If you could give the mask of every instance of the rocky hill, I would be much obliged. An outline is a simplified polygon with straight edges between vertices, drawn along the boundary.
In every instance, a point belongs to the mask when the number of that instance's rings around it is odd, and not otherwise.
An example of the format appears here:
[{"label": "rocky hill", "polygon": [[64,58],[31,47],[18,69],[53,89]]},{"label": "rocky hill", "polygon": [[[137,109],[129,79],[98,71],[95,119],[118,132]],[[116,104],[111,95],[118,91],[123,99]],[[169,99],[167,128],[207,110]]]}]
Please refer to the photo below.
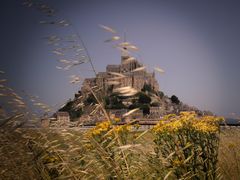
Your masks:
[{"label": "rocky hill", "polygon": [[[182,111],[196,111],[199,115],[206,114],[212,114],[211,112],[201,111],[194,107],[192,107],[180,101],[177,96],[173,95],[170,97],[166,96],[163,92],[159,90],[159,85],[155,77],[155,72],[150,73],[146,71],[145,67],[135,59],[127,55],[121,57],[121,65],[107,65],[106,72],[100,72],[93,78],[86,78],[83,83],[80,91],[75,94],[75,98],[66,103],[67,104],[58,111],[68,111],[72,120],[80,118],[78,117],[100,120],[98,119],[104,118],[100,106],[95,97],[99,100],[107,111],[115,115],[116,115],[118,111],[118,116],[132,109],[139,108],[138,117],[144,118],[155,119],[159,118],[167,114],[178,114]],[[94,95],[91,93],[94,92]]]}]

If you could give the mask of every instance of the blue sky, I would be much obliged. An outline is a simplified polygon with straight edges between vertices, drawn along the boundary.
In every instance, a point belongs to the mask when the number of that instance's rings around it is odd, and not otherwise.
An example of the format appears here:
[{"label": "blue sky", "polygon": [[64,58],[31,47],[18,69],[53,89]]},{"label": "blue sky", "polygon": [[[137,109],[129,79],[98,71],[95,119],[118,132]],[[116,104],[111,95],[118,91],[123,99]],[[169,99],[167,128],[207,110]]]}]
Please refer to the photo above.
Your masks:
[{"label": "blue sky", "polygon": [[[163,75],[157,75],[161,90],[169,96],[176,94],[182,102],[198,107],[203,110],[210,110],[218,114],[228,116],[232,111],[240,115],[240,86],[239,81],[240,73],[239,69],[240,65],[240,21],[240,3],[236,1],[209,1],[205,0],[197,1],[184,0],[180,1],[176,0],[167,1],[159,0],[124,0],[120,1],[108,0],[53,0],[44,2],[48,3],[57,10],[57,17],[70,20],[74,25],[76,30],[81,36],[89,52],[97,71],[105,71],[106,64],[120,64],[120,53],[109,44],[103,42],[112,35],[99,28],[100,23],[116,29],[121,37],[126,31],[127,40],[138,46],[140,50],[136,55],[142,63],[144,63],[151,72],[155,66],[159,66],[167,72]],[[58,57],[51,52],[53,48],[47,44],[43,37],[50,35],[66,35],[72,32],[72,28],[54,28],[40,24],[38,22],[47,18],[34,9],[23,7],[20,1],[14,0],[1,2],[1,55],[0,68],[6,72],[6,76],[9,80],[9,85],[19,90],[24,90],[30,94],[40,96],[41,100],[51,105],[62,103],[68,99],[73,97],[74,93],[80,89],[80,84],[76,85],[69,84],[69,75],[76,74],[84,78],[93,76],[93,72],[85,71],[91,66],[76,67],[66,73],[56,69]]]}]

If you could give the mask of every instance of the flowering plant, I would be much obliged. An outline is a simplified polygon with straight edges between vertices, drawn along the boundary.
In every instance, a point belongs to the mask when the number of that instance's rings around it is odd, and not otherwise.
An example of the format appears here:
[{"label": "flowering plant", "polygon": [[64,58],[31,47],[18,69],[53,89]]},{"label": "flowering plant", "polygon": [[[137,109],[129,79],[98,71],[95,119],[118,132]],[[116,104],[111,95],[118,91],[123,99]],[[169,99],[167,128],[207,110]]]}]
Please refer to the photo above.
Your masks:
[{"label": "flowering plant", "polygon": [[177,179],[184,178],[205,178],[215,179],[216,177],[218,149],[219,139],[219,133],[220,129],[219,122],[223,120],[223,118],[212,116],[204,116],[198,117],[195,112],[181,112],[179,116],[172,114],[166,116],[156,125],[152,129],[155,135],[154,144],[155,142],[155,152],[157,157],[162,157],[161,159],[166,166],[169,172],[171,172]]}]

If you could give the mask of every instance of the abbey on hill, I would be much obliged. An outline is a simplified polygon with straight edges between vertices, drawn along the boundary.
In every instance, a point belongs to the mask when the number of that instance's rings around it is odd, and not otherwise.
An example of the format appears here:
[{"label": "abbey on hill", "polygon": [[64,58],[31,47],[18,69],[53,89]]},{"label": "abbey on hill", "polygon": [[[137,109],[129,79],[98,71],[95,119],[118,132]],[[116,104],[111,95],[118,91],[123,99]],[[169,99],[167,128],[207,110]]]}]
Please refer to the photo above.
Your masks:
[{"label": "abbey on hill", "polygon": [[[155,77],[155,72],[149,73],[141,63],[139,63],[137,59],[131,57],[127,54],[121,54],[121,63],[118,65],[107,65],[106,72],[100,72],[96,74],[96,77],[92,78],[87,78],[83,81],[81,89],[78,93],[75,94],[75,98],[71,100],[63,107],[59,111],[69,112],[70,120],[80,123],[94,123],[100,121],[106,120],[106,118],[90,89],[95,92],[96,95],[112,118],[118,118],[122,121],[126,121],[124,114],[133,109],[139,108],[139,110],[131,114],[128,118],[146,121],[159,120],[162,116],[173,113],[178,114],[182,111],[195,111],[200,115],[210,113],[200,111],[196,108],[184,104],[174,95],[170,97],[166,96],[163,92],[159,91],[159,85]],[[130,88],[133,93],[125,95],[119,93],[118,89],[125,90]]]},{"label": "abbey on hill", "polygon": [[[95,86],[102,87],[105,92],[106,92],[110,89],[114,90],[115,88],[130,86],[138,91],[142,91],[141,90],[144,86],[144,84],[148,84],[155,91],[159,91],[159,85],[156,79],[155,78],[155,73],[148,73],[145,69],[142,64],[141,64],[135,59],[127,55],[122,55],[121,58],[121,64],[119,65],[107,65],[106,70],[106,72],[99,72],[95,78],[88,78],[84,80],[81,90],[82,94],[85,94],[90,91],[88,91],[88,86],[94,87]],[[123,75],[117,78],[116,79],[116,75],[113,73],[119,73]]]}]

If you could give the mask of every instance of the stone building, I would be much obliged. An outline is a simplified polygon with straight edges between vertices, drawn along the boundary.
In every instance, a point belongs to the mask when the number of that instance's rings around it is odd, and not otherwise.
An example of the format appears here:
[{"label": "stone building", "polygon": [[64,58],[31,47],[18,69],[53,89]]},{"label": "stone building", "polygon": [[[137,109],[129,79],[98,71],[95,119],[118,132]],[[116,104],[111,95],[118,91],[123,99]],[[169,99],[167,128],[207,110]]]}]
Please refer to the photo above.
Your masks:
[{"label": "stone building", "polygon": [[125,109],[112,109],[109,111],[110,117],[114,119],[115,118],[121,118],[119,119],[123,118],[123,114],[127,113],[127,110]]},{"label": "stone building", "polygon": [[46,128],[48,128],[50,126],[50,122],[49,118],[45,118],[41,119],[41,127]]},{"label": "stone building", "polygon": [[159,107],[150,107],[150,114],[149,114],[151,118],[160,118],[162,115],[162,109],[159,105]]},{"label": "stone building", "polygon": [[[106,70],[106,72],[99,72],[96,76],[95,78],[89,78],[85,79],[82,85],[81,92],[83,93],[83,97],[86,93],[89,93],[89,85],[90,87],[97,86],[103,88],[106,93],[109,88],[113,90],[113,89],[121,87],[130,86],[139,91],[143,88],[144,84],[149,84],[155,91],[159,91],[159,86],[157,81],[155,78],[155,73],[150,73],[148,72],[144,69],[140,71],[134,71],[134,70],[144,66],[140,63],[139,63],[137,59],[132,58],[131,59],[129,55],[122,55],[121,58],[121,64],[117,65],[107,65]],[[119,73],[125,76],[121,77],[120,77],[113,74],[114,73]]]},{"label": "stone building", "polygon": [[56,119],[58,126],[63,127],[65,127],[69,125],[70,121],[70,116],[68,112],[57,112],[56,115]]}]

